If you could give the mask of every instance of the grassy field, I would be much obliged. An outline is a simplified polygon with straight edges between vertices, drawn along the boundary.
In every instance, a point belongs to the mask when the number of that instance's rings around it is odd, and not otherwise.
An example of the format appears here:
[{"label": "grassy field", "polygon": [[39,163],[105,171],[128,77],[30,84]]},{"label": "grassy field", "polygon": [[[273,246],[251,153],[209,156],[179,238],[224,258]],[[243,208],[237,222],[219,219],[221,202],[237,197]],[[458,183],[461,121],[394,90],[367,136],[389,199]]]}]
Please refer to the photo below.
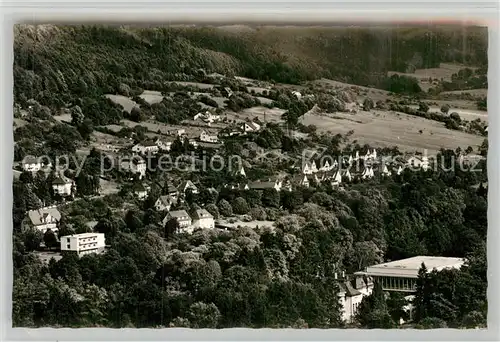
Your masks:
[{"label": "grassy field", "polygon": [[[461,118],[468,121],[472,121],[479,118],[483,121],[488,122],[488,116],[487,112],[477,110],[460,108],[459,106],[454,106],[454,101],[449,101],[451,102],[447,102],[451,107],[448,113],[452,113],[455,112],[459,114]],[[440,106],[429,106],[429,112],[440,112]],[[419,107],[415,105],[410,107],[417,109]],[[444,102],[446,101],[441,101]]]},{"label": "grassy field", "polygon": [[15,118],[14,117],[13,122],[15,126],[16,127],[20,127],[25,126],[28,122],[22,119],[19,119]]},{"label": "grassy field", "polygon": [[146,90],[139,96],[143,99],[150,104],[158,103],[162,101],[163,97],[159,91],[154,91]]},{"label": "grassy field", "polygon": [[351,139],[355,139],[361,144],[368,144],[378,147],[389,147],[398,146],[400,150],[410,152],[428,150],[428,153],[436,153],[441,147],[455,149],[459,146],[464,149],[470,146],[476,149],[483,141],[483,137],[446,129],[442,123],[401,113],[374,110],[370,112],[360,112],[356,115],[341,113],[327,115],[308,114],[302,119],[302,123],[306,125],[312,124],[317,126],[319,131],[345,134],[353,129],[354,133]]},{"label": "grassy field", "polygon": [[100,179],[100,188],[101,186],[99,193],[102,196],[106,195],[115,194],[119,192],[119,184],[113,181],[109,181],[102,179]]},{"label": "grassy field", "polygon": [[60,115],[54,116],[54,119],[61,123],[64,122],[71,122],[72,120],[71,114],[64,114]]},{"label": "grassy field", "polygon": [[211,89],[215,86],[213,84],[209,84],[194,82],[174,82],[180,85],[187,86],[191,86],[196,87],[200,89]]},{"label": "grassy field", "polygon": [[488,91],[488,89],[473,89],[471,90],[462,90],[454,91],[442,92],[439,94],[444,95],[454,95],[469,94],[473,96],[483,97],[487,97]]},{"label": "grassy field", "polygon": [[350,84],[336,81],[324,78],[312,82],[313,86],[314,85],[322,86],[339,90],[350,90],[358,94],[357,101],[363,100],[368,97],[375,101],[388,99],[389,95],[389,92],[384,90],[379,89],[360,86]]},{"label": "grassy field", "polygon": [[115,103],[117,103],[121,105],[124,109],[126,111],[130,113],[130,112],[134,107],[139,106],[136,102],[127,97],[120,95],[106,94],[105,96],[110,99]]},{"label": "grassy field", "polygon": [[[388,76],[395,74],[407,76],[416,78],[419,82],[420,87],[425,91],[432,87],[432,83],[429,83],[428,80],[430,78],[439,80],[443,79],[444,81],[451,82],[451,76],[456,73],[457,73],[462,69],[466,68],[466,66],[458,64],[441,63],[439,68],[416,69],[414,73],[405,73],[390,71],[388,72]],[[474,70],[477,68],[471,67],[467,67]]]},{"label": "grassy field", "polygon": [[247,108],[238,113],[230,112],[226,113],[229,120],[238,120],[242,121],[242,120],[258,118],[262,122],[266,121],[267,122],[283,122],[281,116],[285,111],[285,110],[277,108],[270,109],[266,107],[260,106],[256,106],[258,107]]}]

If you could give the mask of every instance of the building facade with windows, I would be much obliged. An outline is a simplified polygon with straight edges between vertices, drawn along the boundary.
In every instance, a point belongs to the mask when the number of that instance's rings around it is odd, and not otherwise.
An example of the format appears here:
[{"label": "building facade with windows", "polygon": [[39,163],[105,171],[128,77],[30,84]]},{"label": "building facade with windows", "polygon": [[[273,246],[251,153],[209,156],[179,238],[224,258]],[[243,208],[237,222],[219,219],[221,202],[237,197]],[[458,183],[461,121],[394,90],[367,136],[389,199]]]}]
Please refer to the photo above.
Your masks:
[{"label": "building facade with windows", "polygon": [[102,253],[105,249],[105,235],[102,233],[83,233],[81,234],[77,234],[66,236],[61,237],[60,241],[61,251],[67,251],[76,252],[78,256],[89,254],[94,254]]}]

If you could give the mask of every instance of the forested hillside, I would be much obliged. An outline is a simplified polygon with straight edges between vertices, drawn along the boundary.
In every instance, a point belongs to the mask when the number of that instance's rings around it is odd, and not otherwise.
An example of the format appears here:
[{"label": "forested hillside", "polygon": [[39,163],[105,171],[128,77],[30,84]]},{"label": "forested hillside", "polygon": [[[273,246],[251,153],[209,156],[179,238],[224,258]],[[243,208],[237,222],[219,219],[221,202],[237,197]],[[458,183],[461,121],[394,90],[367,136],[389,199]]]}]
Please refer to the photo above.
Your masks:
[{"label": "forested hillside", "polygon": [[382,86],[388,70],[403,71],[414,68],[436,67],[441,62],[457,62],[479,66],[487,65],[487,33],[485,28],[472,27],[465,30],[448,27],[430,29],[426,27],[416,28],[342,28],[301,28],[260,27],[237,32],[213,27],[179,27],[141,28],[93,26],[54,26],[50,25],[32,26],[23,25],[15,27],[14,62],[15,100],[21,104],[30,98],[54,108],[81,96],[114,92],[120,83],[125,83],[132,87],[160,90],[163,81],[188,79],[199,77],[199,70],[287,83],[300,83],[301,81],[324,77],[361,85]]}]

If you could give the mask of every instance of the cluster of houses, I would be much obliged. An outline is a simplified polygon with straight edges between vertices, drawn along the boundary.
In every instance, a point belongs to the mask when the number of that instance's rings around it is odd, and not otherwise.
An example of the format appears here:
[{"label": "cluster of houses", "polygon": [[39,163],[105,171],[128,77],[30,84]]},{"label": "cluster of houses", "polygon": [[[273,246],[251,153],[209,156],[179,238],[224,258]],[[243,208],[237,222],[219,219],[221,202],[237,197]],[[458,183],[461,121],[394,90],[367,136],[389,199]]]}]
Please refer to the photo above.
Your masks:
[{"label": "cluster of houses", "polygon": [[[259,132],[262,127],[259,123],[252,121],[246,121],[227,128],[218,132],[207,130],[209,129],[203,130],[197,138],[191,138],[187,141],[194,147],[198,146],[199,142],[211,144],[217,144],[221,142],[219,136],[229,136],[246,135],[244,134]],[[185,137],[185,132],[180,135],[178,131],[177,134],[165,138],[154,140],[146,140],[135,145],[131,149],[132,153],[145,155],[150,154],[155,154],[161,151],[166,152],[170,151],[173,141],[178,137]],[[195,120],[201,120],[210,123],[220,121],[220,116],[207,111],[207,113],[200,113],[195,116]]]},{"label": "cluster of houses", "polygon": [[301,174],[295,177],[295,183],[307,187],[314,183],[319,183],[327,181],[333,186],[337,186],[344,182],[350,182],[355,179],[364,180],[373,179],[377,170],[382,177],[388,177],[394,174],[400,175],[406,167],[410,167],[414,169],[420,169],[425,171],[429,169],[429,159],[425,156],[419,156],[415,155],[406,160],[400,158],[389,161],[381,161],[377,159],[377,151],[368,149],[365,155],[360,156],[359,151],[336,160],[331,158],[307,161],[302,165]]},{"label": "cluster of houses", "polygon": [[180,232],[191,233],[197,228],[206,229],[215,229],[215,223],[213,215],[204,209],[198,209],[193,212],[190,216],[187,211],[181,210],[169,211],[163,220],[163,224],[166,225],[169,220],[175,219],[178,224]]},{"label": "cluster of houses", "polygon": [[[237,184],[226,184],[225,187],[242,190],[261,190],[272,188],[278,191],[285,190],[292,191],[294,187],[309,187],[313,185],[328,182],[333,186],[338,186],[344,182],[348,183],[356,179],[363,180],[367,180],[375,177],[375,171],[379,170],[382,177],[388,177],[392,175],[400,175],[403,171],[405,167],[412,167],[418,169],[427,170],[429,167],[429,159],[425,156],[413,156],[405,161],[401,160],[392,164],[384,163],[380,164],[377,158],[377,152],[374,148],[373,150],[368,150],[364,156],[360,156],[359,151],[345,158],[323,160],[313,160],[305,162],[302,166],[299,174],[294,176],[278,177],[273,177],[263,180],[252,182],[241,182]],[[241,165],[234,174],[240,178],[246,178],[246,172]],[[362,162],[359,169],[354,166],[358,161]]]}]

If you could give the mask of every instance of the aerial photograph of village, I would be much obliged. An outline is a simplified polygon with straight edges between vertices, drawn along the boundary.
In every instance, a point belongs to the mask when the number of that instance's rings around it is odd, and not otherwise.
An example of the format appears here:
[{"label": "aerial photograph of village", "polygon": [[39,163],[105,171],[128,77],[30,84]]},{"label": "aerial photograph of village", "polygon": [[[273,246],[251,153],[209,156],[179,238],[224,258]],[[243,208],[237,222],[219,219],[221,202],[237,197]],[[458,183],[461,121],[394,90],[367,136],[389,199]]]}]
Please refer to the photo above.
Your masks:
[{"label": "aerial photograph of village", "polygon": [[425,329],[485,329],[487,325],[487,282],[488,116],[487,112],[488,32],[486,27],[426,22],[424,26],[383,23],[321,26],[239,25],[193,25],[19,24],[14,27],[13,138],[12,323],[15,328],[162,328]]}]

